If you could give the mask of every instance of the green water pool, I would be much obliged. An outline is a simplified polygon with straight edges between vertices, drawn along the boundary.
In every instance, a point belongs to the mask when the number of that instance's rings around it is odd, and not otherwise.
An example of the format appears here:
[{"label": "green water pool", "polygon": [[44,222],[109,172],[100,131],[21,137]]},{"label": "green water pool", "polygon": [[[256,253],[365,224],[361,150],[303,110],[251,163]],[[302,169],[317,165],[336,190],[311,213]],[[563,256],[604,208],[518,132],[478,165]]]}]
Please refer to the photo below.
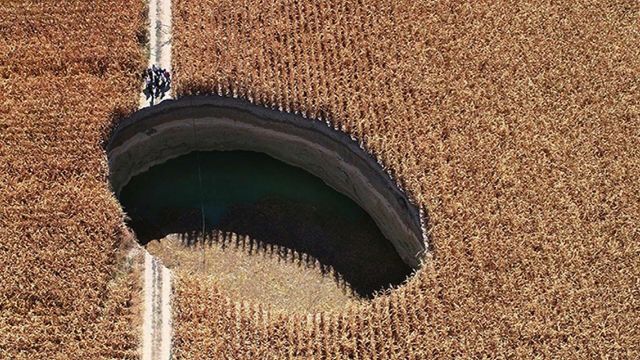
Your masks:
[{"label": "green water pool", "polygon": [[129,223],[142,244],[175,233],[199,233],[217,230],[234,232],[241,235],[247,235],[261,242],[280,245],[314,256],[322,263],[331,266],[345,278],[359,295],[370,296],[376,290],[401,283],[412,271],[400,258],[390,242],[384,237],[371,217],[351,199],[328,186],[320,179],[301,169],[287,164],[260,153],[241,151],[220,151],[216,152],[194,152],[170,160],[134,177],[120,192],[120,201],[130,219]]}]

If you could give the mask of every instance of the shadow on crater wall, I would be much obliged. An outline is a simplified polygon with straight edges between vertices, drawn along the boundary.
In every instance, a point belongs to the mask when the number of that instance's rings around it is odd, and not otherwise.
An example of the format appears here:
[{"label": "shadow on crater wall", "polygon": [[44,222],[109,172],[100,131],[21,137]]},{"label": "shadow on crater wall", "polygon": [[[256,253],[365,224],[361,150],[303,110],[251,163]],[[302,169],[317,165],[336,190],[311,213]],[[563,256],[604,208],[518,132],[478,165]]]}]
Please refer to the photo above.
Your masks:
[{"label": "shadow on crater wall", "polygon": [[[229,152],[194,152],[171,160],[133,178],[121,191],[120,200],[130,219],[129,223],[142,244],[173,234],[181,234],[183,241],[191,246],[213,231],[230,232],[248,236],[256,241],[256,251],[266,251],[268,247],[287,248],[298,254],[306,254],[328,269],[332,268],[361,297],[370,297],[377,291],[402,283],[413,270],[401,260],[394,247],[382,234],[370,216],[349,198],[337,192],[306,171],[286,164],[260,153],[233,151]],[[220,237],[207,237],[210,241]]]}]

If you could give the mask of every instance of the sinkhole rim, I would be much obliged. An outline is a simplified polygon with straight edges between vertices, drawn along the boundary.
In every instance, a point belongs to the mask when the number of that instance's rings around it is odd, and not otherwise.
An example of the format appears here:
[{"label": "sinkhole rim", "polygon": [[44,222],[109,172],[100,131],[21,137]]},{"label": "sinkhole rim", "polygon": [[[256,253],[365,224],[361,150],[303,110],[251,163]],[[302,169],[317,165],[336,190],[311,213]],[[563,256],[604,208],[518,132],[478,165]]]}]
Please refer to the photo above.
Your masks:
[{"label": "sinkhole rim", "polygon": [[351,136],[335,128],[328,122],[253,104],[245,100],[214,95],[210,96],[188,96],[173,100],[166,100],[155,106],[142,109],[118,122],[111,133],[105,147],[109,166],[109,183],[121,207],[119,196],[121,190],[133,177],[146,171],[153,166],[195,151],[220,151],[231,150],[252,151],[264,153],[287,164],[301,168],[323,180],[328,186],[350,198],[372,217],[382,233],[393,245],[403,262],[415,270],[411,277],[422,267],[423,260],[429,252],[426,230],[427,214],[409,200],[404,191],[399,188],[380,163]]}]

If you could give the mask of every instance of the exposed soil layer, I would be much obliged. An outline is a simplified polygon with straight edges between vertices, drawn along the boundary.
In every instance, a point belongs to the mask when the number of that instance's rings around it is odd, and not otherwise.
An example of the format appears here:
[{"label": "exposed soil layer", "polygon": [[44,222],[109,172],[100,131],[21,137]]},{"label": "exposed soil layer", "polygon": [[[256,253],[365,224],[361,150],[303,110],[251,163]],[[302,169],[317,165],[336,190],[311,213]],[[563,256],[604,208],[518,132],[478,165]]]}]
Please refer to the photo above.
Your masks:
[{"label": "exposed soil layer", "polygon": [[152,108],[144,109],[118,124],[107,147],[110,167],[110,180],[114,190],[118,195],[132,177],[168,160],[196,150],[216,151],[221,150],[244,150],[265,153],[288,164],[302,168],[321,179],[336,190],[346,195],[363,208],[374,220],[383,234],[393,245],[403,261],[413,268],[418,268],[427,247],[420,212],[408,199],[371,155],[364,151],[354,139],[322,122],[254,105],[246,101],[214,96],[202,96],[166,101]]}]

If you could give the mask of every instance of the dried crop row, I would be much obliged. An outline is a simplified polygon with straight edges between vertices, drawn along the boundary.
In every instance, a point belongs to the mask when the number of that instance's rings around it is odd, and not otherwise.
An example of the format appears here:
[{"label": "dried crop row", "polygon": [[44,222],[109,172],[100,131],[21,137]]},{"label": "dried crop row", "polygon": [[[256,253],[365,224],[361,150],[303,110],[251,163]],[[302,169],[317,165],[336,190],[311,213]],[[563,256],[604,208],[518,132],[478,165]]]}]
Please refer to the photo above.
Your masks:
[{"label": "dried crop row", "polygon": [[205,239],[195,234],[174,234],[157,241],[153,241],[146,245],[146,249],[179,276],[183,274],[191,278],[199,278],[203,281],[214,279],[221,293],[238,301],[246,301],[256,305],[260,304],[271,311],[306,313],[310,311],[325,311],[335,309],[341,309],[361,301],[355,291],[342,275],[331,266],[320,262],[317,258],[283,246],[263,242],[249,237],[225,232],[214,231],[208,233]]},{"label": "dried crop row", "polygon": [[120,207],[110,193],[106,180],[108,171],[101,143],[116,113],[135,109],[139,84],[138,75],[145,62],[137,36],[144,25],[142,1],[122,1],[116,5],[109,1],[87,2],[64,1],[10,2],[0,6],[0,290],[0,358],[12,359],[59,358],[135,358],[137,354],[136,295],[139,285],[135,274],[120,265],[124,231]]},{"label": "dried crop row", "polygon": [[636,220],[640,217],[640,130],[640,60],[639,5],[631,1],[571,4],[486,2],[463,3],[396,1],[204,1],[174,0],[174,61],[178,95],[213,93],[244,98],[259,104],[330,120],[333,125],[357,137],[382,162],[419,205],[429,210],[429,231],[435,257],[406,286],[357,310],[306,318],[295,315],[273,318],[268,311],[237,305],[221,296],[214,285],[178,278],[176,285],[176,352],[185,359],[209,356],[244,358],[287,355],[368,358],[401,358],[509,356],[586,357],[596,354],[632,358],[640,356],[638,294],[640,241]]}]

